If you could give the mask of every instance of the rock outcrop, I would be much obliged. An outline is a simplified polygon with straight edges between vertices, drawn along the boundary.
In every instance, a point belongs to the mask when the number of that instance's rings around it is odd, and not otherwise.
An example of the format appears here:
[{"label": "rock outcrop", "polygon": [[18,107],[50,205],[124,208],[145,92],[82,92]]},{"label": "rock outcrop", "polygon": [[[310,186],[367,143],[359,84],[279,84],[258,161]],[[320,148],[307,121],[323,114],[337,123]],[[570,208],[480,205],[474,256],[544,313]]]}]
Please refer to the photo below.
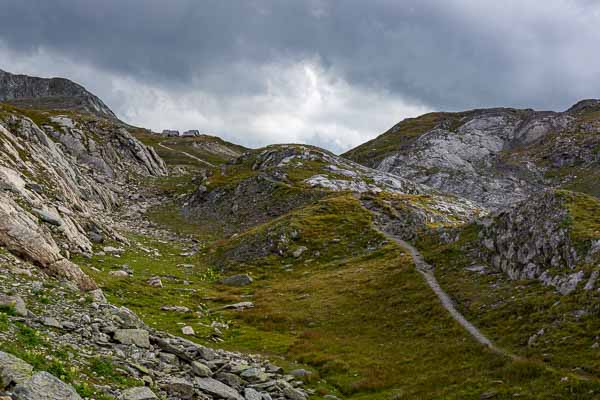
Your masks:
[{"label": "rock outcrop", "polygon": [[152,150],[141,143],[119,124],[114,124],[107,120],[94,122],[86,118],[69,117],[50,113],[34,112],[26,114],[13,108],[0,106],[0,245],[34,263],[53,275],[74,281],[83,289],[95,289],[95,284],[81,272],[79,268],[68,260],[72,253],[90,254],[93,240],[98,240],[104,230],[108,236],[114,235],[110,227],[102,227],[99,221],[104,213],[119,206],[123,188],[132,173],[141,176],[158,176],[166,174],[164,163]]},{"label": "rock outcrop", "polygon": [[600,158],[598,152],[600,125],[595,113],[600,109],[597,101],[588,100],[574,106],[565,112],[539,112],[528,109],[522,110],[505,108],[485,109],[456,113],[434,113],[401,122],[379,137],[348,152],[344,156],[380,170],[450,193],[472,200],[488,208],[501,208],[513,204],[546,187],[569,187],[570,182],[576,184],[578,189],[594,194],[600,194],[591,182],[587,182],[575,171],[568,168],[580,168],[600,175]]},{"label": "rock outcrop", "polygon": [[116,115],[96,96],[89,92],[82,86],[64,78],[43,78],[12,74],[0,69],[0,101],[14,104],[20,107],[40,109],[53,109],[82,111],[102,117],[117,120]]},{"label": "rock outcrop", "polygon": [[[597,265],[599,252],[595,245],[600,239],[600,231],[591,230],[584,234],[579,232],[582,224],[589,224],[594,221],[593,216],[594,210],[600,210],[600,202],[589,196],[567,192],[546,191],[531,197],[509,210],[500,212],[483,219],[478,223],[480,227],[479,239],[481,246],[481,257],[495,269],[503,272],[511,279],[536,279],[547,285],[555,287],[561,294],[567,294],[584,287],[583,280],[594,280],[598,273],[591,272],[589,266],[593,268]],[[593,205],[584,205],[584,210],[591,210],[592,216],[580,213],[583,202],[589,202]]]}]

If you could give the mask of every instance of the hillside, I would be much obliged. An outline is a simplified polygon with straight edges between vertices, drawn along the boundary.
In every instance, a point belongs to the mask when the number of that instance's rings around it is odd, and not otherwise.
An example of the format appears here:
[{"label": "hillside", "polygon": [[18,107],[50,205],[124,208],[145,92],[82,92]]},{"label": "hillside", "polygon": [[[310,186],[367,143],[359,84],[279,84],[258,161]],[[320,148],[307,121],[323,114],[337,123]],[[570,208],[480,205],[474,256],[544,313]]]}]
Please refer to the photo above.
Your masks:
[{"label": "hillside", "polygon": [[564,112],[543,112],[503,108],[474,110],[456,113],[433,113],[402,121],[380,136],[342,155],[368,166],[427,185],[442,191],[465,197],[487,207],[496,208],[510,205],[546,187],[566,188],[598,195],[598,188],[594,183],[599,176],[600,122],[599,116],[600,102],[593,100],[584,100]]},{"label": "hillside", "polygon": [[[596,102],[584,102],[563,114],[500,109],[454,114],[438,113],[401,123],[395,133],[385,134],[391,148],[375,156],[378,144],[350,154],[358,163],[311,145],[284,144],[249,150],[216,137],[166,138],[81,109],[20,107],[0,102],[0,394],[16,399],[226,399],[242,400],[369,399],[594,399],[599,395],[597,275],[600,237],[600,202],[593,196],[566,190],[541,190],[507,209],[489,213],[498,204],[527,195],[548,183],[572,188],[580,182],[573,176],[545,174],[537,185],[512,179],[525,159],[547,173],[560,146],[564,166],[594,171],[593,134],[567,136],[570,129],[595,131]],[[478,166],[460,171],[474,182],[450,193],[443,192],[460,178],[416,181],[398,175],[399,163],[387,172],[361,164],[396,156],[395,137],[424,153],[404,160],[406,166],[438,162],[425,145],[429,136],[457,145],[450,154],[463,157],[460,149],[470,149]],[[497,174],[498,164],[515,166]],[[477,136],[483,146],[471,146]],[[34,95],[47,98],[43,88]]]},{"label": "hillside", "polygon": [[500,346],[544,363],[597,377],[600,366],[595,355],[598,348],[598,312],[600,305],[598,294],[598,273],[600,233],[600,201],[588,195],[565,191],[546,191],[531,197],[510,210],[499,212],[454,231],[451,240],[440,238],[439,232],[423,236],[417,243],[430,263],[436,267],[435,274],[454,299],[459,308]]}]

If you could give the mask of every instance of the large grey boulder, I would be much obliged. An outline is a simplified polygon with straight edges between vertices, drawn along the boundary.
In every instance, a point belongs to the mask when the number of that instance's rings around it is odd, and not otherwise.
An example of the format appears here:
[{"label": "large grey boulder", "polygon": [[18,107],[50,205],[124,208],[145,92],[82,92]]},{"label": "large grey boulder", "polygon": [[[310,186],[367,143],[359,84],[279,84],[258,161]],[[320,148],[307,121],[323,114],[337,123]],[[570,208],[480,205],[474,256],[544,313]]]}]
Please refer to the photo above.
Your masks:
[{"label": "large grey boulder", "polygon": [[176,377],[171,379],[167,387],[168,392],[171,396],[175,396],[178,399],[192,399],[194,395],[194,385],[190,382],[185,379]]},{"label": "large grey boulder", "polygon": [[24,361],[8,353],[0,352],[0,389],[3,389],[11,385],[23,383],[31,377],[33,371],[33,367]]},{"label": "large grey boulder", "polygon": [[194,383],[196,387],[202,391],[212,395],[220,397],[227,400],[244,400],[242,396],[234,389],[214,379],[210,378],[196,378]]},{"label": "large grey boulder", "polygon": [[38,372],[30,379],[23,383],[16,386],[14,392],[15,400],[82,400],[81,398],[73,388],[47,372]]},{"label": "large grey boulder", "polygon": [[41,220],[52,225],[59,226],[63,225],[63,221],[61,217],[57,214],[51,211],[43,209],[35,209],[34,207],[33,211]]},{"label": "large grey boulder", "polygon": [[152,390],[147,387],[142,386],[140,387],[135,387],[124,390],[119,398],[121,400],[154,400],[159,398],[154,394]]},{"label": "large grey boulder", "polygon": [[114,340],[122,344],[129,345],[135,345],[142,348],[149,348],[150,346],[149,335],[148,331],[141,329],[119,329],[115,331]]}]

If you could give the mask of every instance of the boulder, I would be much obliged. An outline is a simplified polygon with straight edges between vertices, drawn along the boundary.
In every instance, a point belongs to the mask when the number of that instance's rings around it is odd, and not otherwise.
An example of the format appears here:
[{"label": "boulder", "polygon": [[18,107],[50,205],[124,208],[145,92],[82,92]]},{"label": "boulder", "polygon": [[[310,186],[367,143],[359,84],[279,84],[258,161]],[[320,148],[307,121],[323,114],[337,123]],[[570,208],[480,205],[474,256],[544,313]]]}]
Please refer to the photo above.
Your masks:
[{"label": "boulder", "polygon": [[193,373],[197,376],[201,377],[205,377],[209,376],[213,373],[212,372],[210,368],[204,364],[197,361],[193,361],[191,365]]},{"label": "boulder", "polygon": [[12,307],[17,315],[24,317],[28,315],[28,311],[25,303],[23,299],[19,296],[7,296],[0,294],[0,306]]},{"label": "boulder", "polygon": [[152,277],[147,281],[147,283],[148,285],[159,288],[162,288],[163,286],[162,282],[160,277],[156,276]]},{"label": "boulder", "polygon": [[240,311],[249,308],[253,308],[254,304],[251,302],[239,302],[241,303],[237,303],[221,307],[222,310],[227,310],[232,309],[230,310]]},{"label": "boulder", "polygon": [[268,378],[267,374],[259,368],[253,367],[254,368],[249,368],[244,370],[240,375],[243,378],[249,381],[254,382],[263,382],[267,380]]},{"label": "boulder", "polygon": [[246,400],[262,400],[263,398],[262,394],[259,393],[259,392],[252,388],[246,388],[244,391],[244,396]]},{"label": "boulder", "polygon": [[215,377],[216,379],[229,386],[237,390],[241,390],[243,388],[243,384],[245,383],[239,376],[232,373],[226,372],[219,372]]},{"label": "boulder", "polygon": [[221,280],[221,283],[228,286],[245,286],[250,284],[254,281],[253,280],[249,275],[245,274],[239,274],[231,276],[230,276]]},{"label": "boulder", "polygon": [[163,311],[169,311],[182,313],[186,313],[191,311],[188,307],[182,306],[162,306],[161,309]]},{"label": "boulder", "polygon": [[110,246],[106,246],[103,248],[103,252],[109,254],[122,254],[124,251],[125,250],[121,248],[117,248]]},{"label": "boulder", "polygon": [[301,257],[304,252],[308,250],[307,247],[303,246],[301,246],[296,249],[296,250],[293,251],[292,255],[294,258],[298,258]]},{"label": "boulder", "polygon": [[304,369],[295,369],[290,372],[290,376],[291,375],[297,378],[303,378],[310,377],[312,374],[312,372]]},{"label": "boulder", "polygon": [[177,399],[192,399],[194,395],[194,385],[188,381],[182,378],[174,378],[169,381],[167,388],[168,393],[172,396],[176,396]]},{"label": "boulder", "polygon": [[59,226],[63,225],[64,221],[62,219],[58,214],[48,210],[38,209],[34,208],[32,211],[43,221],[50,224],[55,226]]},{"label": "boulder", "polygon": [[97,303],[103,304],[107,304],[108,302],[102,290],[103,289],[95,289],[89,293],[93,301]]},{"label": "boulder", "polygon": [[114,340],[122,344],[129,345],[135,345],[142,348],[150,348],[149,335],[148,331],[141,329],[119,329],[115,331]]},{"label": "boulder", "polygon": [[135,387],[124,390],[119,398],[121,400],[151,400],[158,399],[152,390],[147,387],[142,386],[140,387]]},{"label": "boulder", "polygon": [[32,375],[33,367],[24,361],[8,353],[0,352],[0,389],[3,389],[11,385],[23,383],[29,379]]},{"label": "boulder", "polygon": [[308,397],[305,394],[297,389],[288,386],[288,387],[284,388],[283,393],[286,398],[290,400],[304,400]]},{"label": "boulder", "polygon": [[56,318],[52,317],[43,317],[41,321],[44,326],[60,329],[64,328],[63,327],[63,326]]},{"label": "boulder", "polygon": [[196,378],[194,383],[196,387],[202,391],[211,395],[216,396],[228,400],[244,400],[242,396],[234,389],[214,379],[210,378]]},{"label": "boulder", "polygon": [[16,386],[14,392],[15,400],[82,400],[73,387],[63,382],[47,372],[39,372],[32,376],[32,378],[23,383]]}]

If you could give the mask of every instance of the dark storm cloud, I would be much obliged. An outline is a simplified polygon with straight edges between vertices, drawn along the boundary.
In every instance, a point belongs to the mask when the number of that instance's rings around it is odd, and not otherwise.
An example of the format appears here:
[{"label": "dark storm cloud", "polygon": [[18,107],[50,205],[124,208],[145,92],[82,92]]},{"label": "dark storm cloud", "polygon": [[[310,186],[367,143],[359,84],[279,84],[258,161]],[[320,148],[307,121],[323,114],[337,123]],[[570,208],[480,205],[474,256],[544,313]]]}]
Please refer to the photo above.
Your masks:
[{"label": "dark storm cloud", "polygon": [[[583,97],[600,97],[600,58],[597,54],[599,9],[595,2],[580,0],[515,1],[421,0],[390,1],[380,0],[298,1],[96,0],[0,0],[0,41],[18,57],[44,52],[57,55],[113,76],[132,79],[170,93],[185,96],[197,89],[218,103],[230,97],[248,98],[273,91],[273,74],[294,78],[280,71],[309,59],[326,76],[328,84],[339,89],[338,79],[356,92],[385,94],[386,98],[428,108],[453,110],[498,105],[560,109]],[[318,138],[319,131],[306,134],[327,143],[332,138]],[[125,110],[128,99],[113,98]],[[85,83],[93,88],[101,85],[92,79]],[[400,118],[391,115],[388,126]]]}]

